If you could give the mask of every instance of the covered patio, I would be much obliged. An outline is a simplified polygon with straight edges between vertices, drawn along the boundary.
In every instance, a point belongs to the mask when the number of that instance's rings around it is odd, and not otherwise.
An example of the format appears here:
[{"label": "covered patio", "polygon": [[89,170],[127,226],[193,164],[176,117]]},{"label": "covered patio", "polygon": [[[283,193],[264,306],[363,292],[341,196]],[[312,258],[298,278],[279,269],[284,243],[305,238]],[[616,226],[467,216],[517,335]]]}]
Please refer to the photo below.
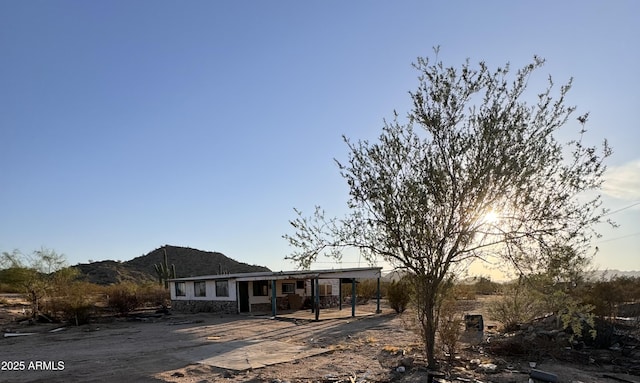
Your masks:
[{"label": "covered patio", "polygon": [[[311,296],[312,300],[311,315],[306,315],[302,312],[287,313],[282,316],[289,318],[320,320],[321,305],[320,304],[320,280],[339,280],[338,303],[338,309],[326,309],[332,318],[345,316],[342,312],[343,306],[343,284],[349,284],[351,287],[351,297],[350,301],[351,317],[356,317],[357,289],[357,284],[359,279],[375,279],[377,282],[376,305],[376,313],[380,313],[380,287],[381,267],[370,267],[368,268],[332,269],[328,270],[300,270],[294,271],[266,273],[258,273],[261,275],[256,275],[236,276],[238,282],[259,281],[269,280],[271,284],[271,315],[274,317],[278,316],[277,294],[276,283],[279,280],[303,279],[311,281]],[[370,315],[373,313],[366,313]]]}]

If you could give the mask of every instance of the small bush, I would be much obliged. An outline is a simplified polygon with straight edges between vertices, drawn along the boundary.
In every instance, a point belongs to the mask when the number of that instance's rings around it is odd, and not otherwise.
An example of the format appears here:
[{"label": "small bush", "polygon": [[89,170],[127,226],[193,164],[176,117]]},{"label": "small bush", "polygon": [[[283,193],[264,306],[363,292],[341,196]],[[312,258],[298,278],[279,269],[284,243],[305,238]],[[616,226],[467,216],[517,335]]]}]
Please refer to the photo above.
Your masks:
[{"label": "small bush", "polygon": [[490,303],[488,307],[489,317],[502,323],[505,331],[512,331],[517,329],[519,325],[530,321],[542,312],[541,306],[542,304],[540,297],[533,292],[529,291],[524,285],[519,283],[508,286],[505,286],[502,297]]},{"label": "small bush", "polygon": [[95,311],[93,304],[86,302],[67,302],[59,306],[61,310],[62,315],[62,319],[68,322],[77,326],[88,323],[93,315]]},{"label": "small bush", "polygon": [[636,277],[620,277],[616,276],[608,280],[602,279],[591,283],[587,286],[583,287],[582,296],[585,302],[594,306],[594,314],[603,318],[612,318],[618,316],[634,316],[633,313],[619,313],[620,307],[629,307],[629,303],[640,302],[640,278]]},{"label": "small bush", "polygon": [[484,277],[480,277],[474,285],[474,289],[476,294],[485,295],[492,295],[497,293],[500,289],[500,284],[493,282],[488,278]]},{"label": "small bush", "polygon": [[463,316],[460,310],[459,310],[453,297],[447,297],[443,302],[440,311],[440,321],[437,332],[440,345],[443,352],[451,361],[454,357],[454,354],[457,352],[462,332]]},{"label": "small bush", "polygon": [[140,302],[138,295],[138,286],[132,283],[126,282],[112,285],[107,288],[108,302],[108,306],[121,314],[127,314],[138,307]]},{"label": "small bush", "polygon": [[[356,285],[357,304],[365,304],[369,302],[369,300],[376,298],[378,295],[378,281],[374,279],[366,279],[359,281]],[[351,283],[347,283],[343,285],[342,292],[342,299],[347,298],[351,298]]]},{"label": "small bush", "polygon": [[404,312],[407,308],[411,300],[411,292],[409,283],[404,279],[397,281],[392,281],[387,287],[387,297],[390,307],[395,310],[396,313],[400,313]]},{"label": "small bush", "polygon": [[377,285],[377,281],[372,279],[367,279],[359,282],[356,288],[359,303],[366,304],[369,300],[377,297],[377,293],[378,289]]},{"label": "small bush", "polygon": [[76,280],[78,273],[75,269],[67,268],[58,271],[50,277],[47,292],[48,294],[42,305],[42,312],[46,313],[47,317],[53,320],[61,320],[77,325],[88,323],[94,312],[95,295],[100,287],[90,283]]},{"label": "small bush", "polygon": [[86,282],[75,282],[71,284],[62,307],[62,311],[64,319],[76,325],[87,324],[95,311],[95,297],[99,287],[93,284]]},{"label": "small bush", "polygon": [[139,304],[143,306],[158,307],[167,307],[170,302],[170,292],[162,286],[155,283],[147,284],[140,287],[137,295],[138,297]]},{"label": "small bush", "polygon": [[475,285],[463,284],[459,284],[454,287],[454,291],[455,299],[464,300],[476,300],[476,290]]}]

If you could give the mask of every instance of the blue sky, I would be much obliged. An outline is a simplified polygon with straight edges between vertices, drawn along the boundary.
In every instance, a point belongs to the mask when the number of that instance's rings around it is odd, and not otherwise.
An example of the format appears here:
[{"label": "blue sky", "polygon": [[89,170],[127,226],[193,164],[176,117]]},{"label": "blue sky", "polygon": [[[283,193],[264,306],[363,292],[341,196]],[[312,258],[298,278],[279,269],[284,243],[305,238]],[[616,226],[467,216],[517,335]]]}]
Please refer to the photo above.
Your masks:
[{"label": "blue sky", "polygon": [[[640,171],[640,130],[635,114],[640,104],[638,66],[640,52],[638,48],[640,3],[633,1],[433,1],[315,1],[189,1],[1,1],[0,10],[0,251],[20,250],[30,252],[44,246],[65,254],[71,263],[110,259],[128,260],[166,244],[218,251],[238,260],[281,270],[296,267],[283,259],[291,250],[281,235],[291,232],[288,223],[295,207],[310,213],[318,203],[331,215],[344,215],[348,190],[332,160],[347,158],[341,134],[356,139],[374,139],[395,109],[403,116],[411,104],[407,93],[417,87],[417,73],[410,64],[419,56],[432,56],[432,46],[441,45],[440,58],[448,65],[458,66],[467,58],[497,66],[509,61],[516,68],[528,63],[535,53],[548,61],[529,86],[540,86],[550,73],[559,85],[574,76],[569,103],[591,113],[588,136],[595,143],[606,137],[615,149],[604,190],[606,206],[619,211],[610,216],[622,225],[614,231],[603,226],[595,264],[603,269],[640,270],[640,204]],[[573,138],[578,127],[572,123],[560,134]],[[355,266],[357,259],[348,257],[343,266]]]}]

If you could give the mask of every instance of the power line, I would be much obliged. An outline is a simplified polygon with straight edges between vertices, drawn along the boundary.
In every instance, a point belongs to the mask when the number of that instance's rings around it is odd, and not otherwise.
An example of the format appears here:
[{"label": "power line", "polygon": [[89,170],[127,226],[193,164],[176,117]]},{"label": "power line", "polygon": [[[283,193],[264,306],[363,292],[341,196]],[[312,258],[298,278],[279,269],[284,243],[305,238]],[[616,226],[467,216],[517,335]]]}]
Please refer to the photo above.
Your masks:
[{"label": "power line", "polygon": [[616,210],[603,215],[603,217],[611,215],[628,209],[638,205],[640,205],[640,201],[639,201],[630,205]]},{"label": "power line", "polygon": [[596,244],[599,244],[616,240],[626,238],[635,236],[640,235],[640,231],[636,233],[630,234],[622,236],[609,239],[597,242]]}]

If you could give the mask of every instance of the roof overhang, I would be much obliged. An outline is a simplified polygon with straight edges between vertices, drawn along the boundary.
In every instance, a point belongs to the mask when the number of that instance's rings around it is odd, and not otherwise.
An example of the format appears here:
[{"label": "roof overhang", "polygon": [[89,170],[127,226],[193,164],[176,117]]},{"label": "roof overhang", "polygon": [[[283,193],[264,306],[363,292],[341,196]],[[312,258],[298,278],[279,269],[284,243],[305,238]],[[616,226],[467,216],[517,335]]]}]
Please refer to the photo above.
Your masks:
[{"label": "roof overhang", "polygon": [[278,280],[289,279],[375,279],[381,276],[382,267],[369,267],[367,268],[328,269],[326,270],[302,270],[271,272],[264,272],[229,274],[213,275],[208,275],[189,277],[170,279],[170,281],[218,280],[223,279],[230,279],[238,281]]}]

